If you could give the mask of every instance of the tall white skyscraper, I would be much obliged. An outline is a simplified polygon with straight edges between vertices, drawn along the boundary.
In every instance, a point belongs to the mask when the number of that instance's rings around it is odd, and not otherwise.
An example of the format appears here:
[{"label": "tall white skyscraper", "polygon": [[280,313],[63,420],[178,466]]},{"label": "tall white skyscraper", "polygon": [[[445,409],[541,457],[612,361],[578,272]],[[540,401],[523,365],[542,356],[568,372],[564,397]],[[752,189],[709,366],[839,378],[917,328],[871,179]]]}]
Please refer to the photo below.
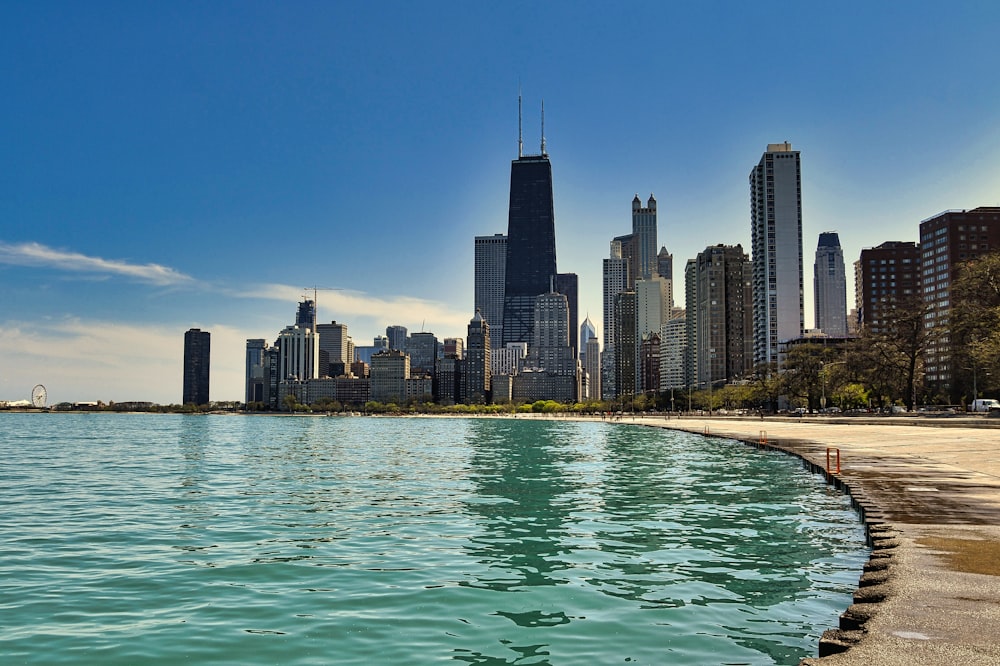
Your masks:
[{"label": "tall white skyscraper", "polygon": [[838,337],[845,337],[847,332],[846,276],[843,253],[837,232],[822,232],[819,237],[814,266],[814,292],[815,326],[829,336]]},{"label": "tall white skyscraper", "polygon": [[605,349],[609,345],[615,345],[614,334],[615,330],[614,309],[614,299],[616,295],[626,290],[628,279],[628,261],[622,255],[622,246],[620,240],[616,239],[611,241],[609,258],[603,260],[603,328]]},{"label": "tall white skyscraper", "polygon": [[499,348],[502,337],[502,330],[507,244],[507,236],[503,234],[496,234],[492,236],[475,236],[474,271],[474,308],[488,324],[492,349]]},{"label": "tall white skyscraper", "polygon": [[662,327],[660,364],[661,380],[660,391],[666,391],[672,389],[679,389],[685,386],[684,365],[684,356],[687,342],[686,337],[686,319],[685,310],[674,313],[673,317]]},{"label": "tall white skyscraper", "polygon": [[279,381],[292,380],[305,380],[319,377],[319,336],[307,327],[296,326],[287,326],[279,333],[277,344],[279,351],[279,359],[278,372]]},{"label": "tall white skyscraper", "polygon": [[753,261],[753,352],[754,364],[777,362],[778,356],[778,343],[803,336],[804,325],[802,227],[800,153],[792,150],[791,143],[769,144],[758,164],[749,175],[751,202],[751,230]]},{"label": "tall white skyscraper", "polygon": [[[636,347],[635,351],[637,368],[641,367],[640,358],[642,353],[641,344],[644,340],[650,339],[654,336],[662,341],[660,336],[663,324],[668,320],[670,311],[666,280],[655,275],[650,278],[637,280],[635,284],[636,304]],[[659,391],[659,378],[656,379],[656,386],[646,386],[647,378],[640,372],[637,377],[640,382],[636,390],[647,391]],[[619,346],[619,351],[624,352]],[[657,357],[659,352],[657,347]]]},{"label": "tall white skyscraper", "polygon": [[671,310],[670,298],[668,294],[668,283],[666,279],[655,276],[648,279],[641,279],[636,282],[635,289],[637,296],[637,331],[640,336],[652,333],[660,334],[661,327],[669,318]]}]

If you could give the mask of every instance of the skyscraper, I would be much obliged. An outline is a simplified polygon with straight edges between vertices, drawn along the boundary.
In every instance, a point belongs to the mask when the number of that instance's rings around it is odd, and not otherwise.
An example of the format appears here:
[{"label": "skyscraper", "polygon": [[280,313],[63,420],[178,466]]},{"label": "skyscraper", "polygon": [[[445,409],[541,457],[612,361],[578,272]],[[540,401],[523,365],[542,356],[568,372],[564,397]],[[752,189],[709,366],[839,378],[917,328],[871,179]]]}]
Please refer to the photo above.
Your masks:
[{"label": "skyscraper", "polygon": [[636,328],[637,320],[636,314],[637,304],[636,293],[632,291],[618,293],[614,298],[615,320],[615,347],[614,360],[615,364],[614,383],[615,397],[635,395],[637,387],[637,363],[638,355],[636,351],[639,338]]},{"label": "skyscraper", "polygon": [[507,237],[501,233],[490,236],[475,236],[474,274],[474,308],[489,325],[491,340],[495,348],[501,346],[507,245]]},{"label": "skyscraper", "polygon": [[659,333],[654,332],[643,336],[639,346],[640,350],[639,357],[639,387],[636,391],[648,394],[654,394],[659,391],[661,380],[660,352],[661,340]]},{"label": "skyscraper", "polygon": [[814,266],[814,292],[815,326],[831,337],[845,337],[848,331],[847,324],[846,277],[843,253],[837,232],[822,232],[819,237]]},{"label": "skyscraper", "polygon": [[662,246],[657,256],[657,272],[659,276],[671,281],[673,281],[673,255],[667,251],[666,247]]},{"label": "skyscraper", "polygon": [[193,327],[185,333],[184,340],[183,373],[183,404],[205,405],[209,403],[210,355],[210,333]]},{"label": "skyscraper", "polygon": [[[655,275],[647,279],[638,279],[635,284],[636,306],[636,349],[626,351],[620,344],[617,348],[617,353],[635,353],[637,360],[637,367],[642,367],[640,359],[644,354],[655,352],[657,364],[654,386],[645,382],[655,376],[642,370],[638,374],[637,392],[657,391],[659,387],[659,347],[662,326],[668,320],[670,312],[667,293],[667,281]],[[644,352],[642,346],[655,337],[657,341],[656,347],[647,347]]]},{"label": "skyscraper", "polygon": [[887,241],[876,247],[862,249],[859,260],[855,264],[855,293],[859,327],[877,335],[885,334],[887,330],[887,318],[894,307],[907,306],[922,300],[920,267],[921,263],[921,247],[912,241]]},{"label": "skyscraper", "polygon": [[684,368],[684,357],[687,345],[686,330],[686,310],[681,310],[674,313],[672,317],[662,328],[661,339],[661,356],[660,360],[661,382],[660,390],[663,391],[685,387]]},{"label": "skyscraper", "polygon": [[651,194],[645,207],[643,207],[637,193],[632,202],[632,233],[635,239],[636,251],[636,279],[649,279],[657,273],[657,218],[656,201]]},{"label": "skyscraper", "polygon": [[570,345],[569,305],[565,295],[554,292],[540,295],[536,300],[534,336],[529,348],[529,361],[535,368],[560,375],[575,375],[577,361]]},{"label": "skyscraper", "polygon": [[279,381],[302,381],[319,377],[319,336],[313,332],[311,325],[305,326],[288,326],[279,333],[277,344],[279,350],[278,373]]},{"label": "skyscraper", "polygon": [[433,376],[439,349],[439,341],[432,332],[419,332],[411,335],[408,341],[406,351],[410,359],[410,375],[417,375],[421,373],[426,373]]},{"label": "skyscraper", "polygon": [[692,387],[697,383],[697,346],[698,342],[696,324],[697,280],[697,259],[688,259],[685,265],[685,295],[686,309],[684,334],[685,340],[683,347],[683,373],[685,386]]},{"label": "skyscraper", "polygon": [[459,359],[465,358],[465,341],[461,338],[449,337],[442,340],[439,356],[445,358],[451,357]]},{"label": "skyscraper", "polygon": [[533,336],[525,363],[525,371],[513,378],[512,393],[515,400],[533,401],[538,400],[573,401],[579,399],[579,363],[569,341],[571,330],[568,299],[564,294],[550,291],[538,296],[535,301]]},{"label": "skyscraper", "polygon": [[751,203],[751,230],[753,261],[753,356],[755,365],[778,361],[778,343],[803,336],[804,324],[801,183],[799,151],[793,151],[790,142],[770,144],[749,176]]},{"label": "skyscraper", "polygon": [[403,351],[406,349],[407,333],[407,328],[400,325],[391,325],[386,327],[386,336],[389,341],[389,349],[395,349]]},{"label": "skyscraper", "polygon": [[602,399],[602,375],[600,345],[598,338],[595,336],[589,338],[584,345],[585,353],[586,370],[588,375],[588,386],[587,397],[592,400],[598,400]]},{"label": "skyscraper", "polygon": [[264,402],[266,398],[266,356],[267,344],[265,339],[246,339],[246,364],[245,403],[258,402]]},{"label": "skyscraper", "polygon": [[371,383],[370,396],[372,400],[385,403],[392,402],[403,402],[406,397],[406,383],[410,376],[410,356],[401,350],[384,350],[372,355],[370,377]]},{"label": "skyscraper", "polygon": [[673,295],[673,255],[669,253],[665,247],[661,247],[660,251],[657,256],[657,274],[667,281],[667,294],[669,301],[669,308],[673,308],[674,304]]},{"label": "skyscraper", "polygon": [[958,340],[948,333],[948,325],[951,309],[951,286],[963,264],[1000,249],[1000,207],[980,207],[970,210],[953,210],[944,212],[922,221],[919,226],[923,301],[926,308],[925,325],[937,331],[935,343],[927,351],[925,356],[926,380],[929,390],[943,396],[948,396],[950,402],[957,403],[963,395],[977,397],[971,385],[976,383],[969,368],[957,367],[956,358],[961,358]]},{"label": "skyscraper", "polygon": [[511,163],[510,191],[506,257],[504,279],[504,299],[502,325],[502,342],[531,342],[533,337],[534,305],[537,297],[550,291],[553,278],[557,275],[556,264],[554,212],[551,165],[546,151],[543,125],[540,155],[522,155],[519,129],[519,157]]},{"label": "skyscraper", "polygon": [[320,361],[319,376],[329,375],[335,377],[345,374],[349,371],[351,359],[348,355],[348,342],[349,338],[346,324],[339,323],[333,321],[329,324],[317,324],[316,328],[319,336]]},{"label": "skyscraper", "polygon": [[586,348],[588,340],[596,337],[596,329],[592,321],[590,320],[588,315],[580,326],[579,341],[580,348],[578,354],[581,360],[581,364],[585,367],[586,361]]},{"label": "skyscraper", "polygon": [[574,273],[560,273],[556,275],[554,282],[555,292],[564,295],[567,300],[569,320],[569,342],[575,358],[578,354],[579,346],[583,343],[578,340],[578,330],[577,326],[578,318],[578,275]]},{"label": "skyscraper", "polygon": [[614,300],[616,295],[628,289],[628,261],[622,254],[622,242],[618,237],[610,242],[610,257],[603,260],[603,325],[605,349],[616,342],[615,337],[616,327],[614,313]]},{"label": "skyscraper", "polygon": [[732,246],[718,245],[706,249],[697,256],[694,274],[695,284],[695,300],[688,306],[688,316],[694,315],[696,342],[696,384],[705,388],[716,383],[741,377],[751,368],[751,338],[750,287],[751,271],[749,261],[741,245]]},{"label": "skyscraper", "polygon": [[304,299],[298,306],[295,324],[296,326],[313,328],[316,320],[316,308],[315,301],[308,299]]},{"label": "skyscraper", "polygon": [[466,404],[487,403],[491,386],[491,354],[489,325],[480,312],[477,310],[467,329],[467,349],[463,380],[462,402]]}]

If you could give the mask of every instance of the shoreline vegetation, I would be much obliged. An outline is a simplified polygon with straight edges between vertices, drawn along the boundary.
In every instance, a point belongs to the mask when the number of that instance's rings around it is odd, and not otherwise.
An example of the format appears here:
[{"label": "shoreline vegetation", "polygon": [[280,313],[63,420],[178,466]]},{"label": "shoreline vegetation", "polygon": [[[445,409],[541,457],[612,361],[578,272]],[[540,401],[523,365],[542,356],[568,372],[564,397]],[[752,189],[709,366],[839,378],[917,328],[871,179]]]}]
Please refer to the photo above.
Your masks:
[{"label": "shoreline vegetation", "polygon": [[723,422],[756,422],[816,424],[899,425],[943,427],[1000,428],[1000,412],[982,413],[929,409],[912,412],[889,410],[860,410],[850,413],[765,412],[744,410],[639,411],[611,409],[604,402],[569,405],[547,400],[522,404],[460,405],[445,406],[429,403],[401,407],[395,404],[369,403],[357,409],[322,410],[305,407],[290,411],[252,410],[237,402],[199,406],[191,405],[158,405],[150,403],[92,403],[55,405],[47,408],[25,407],[0,407],[0,413],[52,413],[75,414],[86,413],[159,414],[347,418],[354,417],[434,417],[453,418],[476,417],[513,418],[539,418],[645,424],[705,420]]}]

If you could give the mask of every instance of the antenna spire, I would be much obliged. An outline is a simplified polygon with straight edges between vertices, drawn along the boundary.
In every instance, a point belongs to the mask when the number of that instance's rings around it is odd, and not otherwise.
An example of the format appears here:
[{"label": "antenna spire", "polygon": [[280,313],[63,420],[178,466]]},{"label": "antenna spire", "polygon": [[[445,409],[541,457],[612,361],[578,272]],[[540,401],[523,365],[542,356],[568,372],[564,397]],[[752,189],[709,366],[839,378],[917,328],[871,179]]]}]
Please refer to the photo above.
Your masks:
[{"label": "antenna spire", "polygon": [[522,125],[522,111],[521,113],[522,102],[521,89],[519,83],[518,100],[518,160],[523,156]]},{"label": "antenna spire", "polygon": [[541,103],[541,155],[546,156],[545,134],[544,127],[544,98]]}]

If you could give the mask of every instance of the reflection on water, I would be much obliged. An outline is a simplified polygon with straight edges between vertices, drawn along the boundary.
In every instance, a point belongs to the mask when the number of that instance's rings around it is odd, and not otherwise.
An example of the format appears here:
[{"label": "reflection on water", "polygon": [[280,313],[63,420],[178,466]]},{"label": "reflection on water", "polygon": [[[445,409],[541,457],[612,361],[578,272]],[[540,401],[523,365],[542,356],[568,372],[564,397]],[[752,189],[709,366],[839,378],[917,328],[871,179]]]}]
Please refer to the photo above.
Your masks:
[{"label": "reflection on water", "polygon": [[[468,511],[482,517],[483,533],[470,540],[468,552],[489,566],[490,576],[466,583],[504,592],[535,592],[548,586],[569,585],[573,603],[592,591],[625,601],[646,615],[648,624],[692,627],[690,607],[704,607],[715,621],[702,627],[707,635],[719,634],[721,623],[731,641],[782,664],[794,659],[794,638],[815,631],[801,605],[810,606],[829,586],[841,566],[836,559],[857,552],[861,531],[853,522],[830,528],[845,517],[844,499],[825,491],[818,480],[800,471],[796,462],[780,454],[755,451],[738,444],[639,428],[540,422],[477,421],[468,433],[476,495],[468,501]],[[609,629],[575,611],[580,605],[559,608],[551,595],[532,595],[533,609],[523,594],[498,603],[498,614],[523,627],[553,626],[577,621],[598,633]],[[590,608],[618,608],[613,602],[589,602]],[[503,610],[504,603],[518,604],[519,612]],[[831,548],[831,528],[842,542]]]},{"label": "reflection on water", "polygon": [[99,653],[101,663],[330,663],[429,663],[448,659],[475,664],[713,663],[792,664],[815,652],[819,635],[847,605],[864,556],[863,535],[844,498],[830,492],[792,459],[719,440],[622,425],[503,419],[371,419],[85,415],[0,415],[0,500],[9,519],[0,525],[0,573],[9,589],[0,605],[0,652],[15,663],[77,663]]},{"label": "reflection on water", "polygon": [[470,458],[475,497],[466,504],[468,512],[484,517],[484,533],[472,538],[467,550],[474,557],[490,564],[493,578],[468,582],[501,591],[524,586],[546,586],[568,582],[558,574],[570,566],[559,558],[569,551],[563,542],[569,526],[572,507],[561,500],[578,490],[577,479],[572,475],[561,473],[564,466],[572,464],[577,456],[572,441],[560,436],[566,434],[565,428],[553,422],[522,422],[491,420],[475,421],[466,439],[473,452]]}]

